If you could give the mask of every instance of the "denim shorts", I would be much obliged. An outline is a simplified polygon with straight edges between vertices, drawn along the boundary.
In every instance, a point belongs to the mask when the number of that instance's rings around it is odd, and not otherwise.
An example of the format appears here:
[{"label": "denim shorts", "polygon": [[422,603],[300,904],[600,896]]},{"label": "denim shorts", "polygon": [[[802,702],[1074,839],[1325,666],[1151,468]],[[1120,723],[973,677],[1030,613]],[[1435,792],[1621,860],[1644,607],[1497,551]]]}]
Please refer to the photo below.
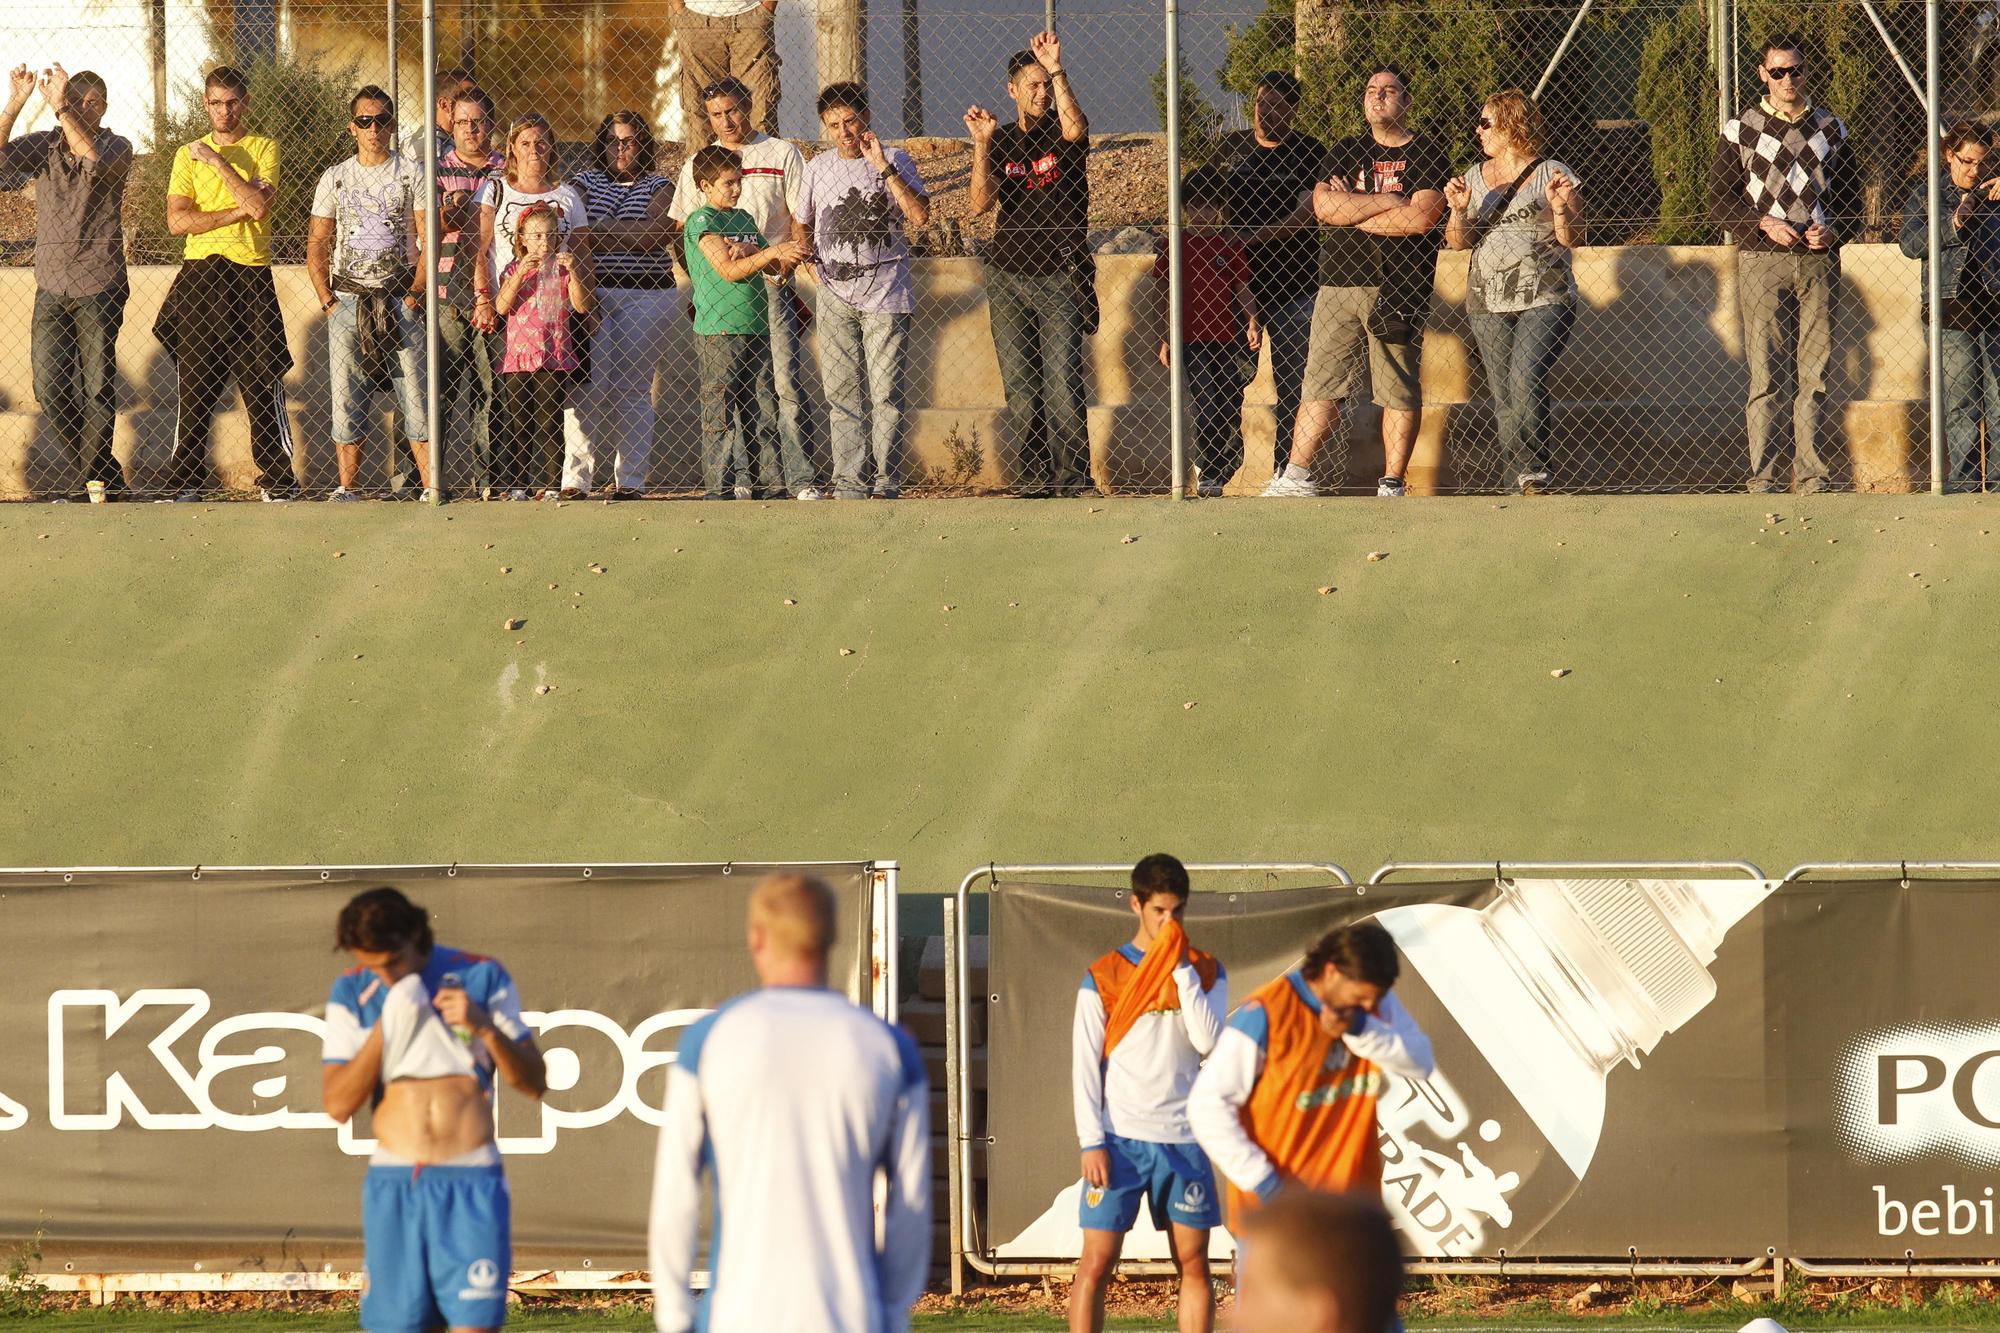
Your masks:
[{"label": "denim shorts", "polygon": [[[362,375],[356,329],[357,295],[336,291],[339,304],[327,317],[330,382],[330,431],[334,444],[357,444],[368,437],[374,389]],[[408,310],[400,298],[395,302],[401,345],[394,369],[392,381],[403,438],[421,440],[427,437],[427,412],[423,358],[424,330],[421,315]]]}]

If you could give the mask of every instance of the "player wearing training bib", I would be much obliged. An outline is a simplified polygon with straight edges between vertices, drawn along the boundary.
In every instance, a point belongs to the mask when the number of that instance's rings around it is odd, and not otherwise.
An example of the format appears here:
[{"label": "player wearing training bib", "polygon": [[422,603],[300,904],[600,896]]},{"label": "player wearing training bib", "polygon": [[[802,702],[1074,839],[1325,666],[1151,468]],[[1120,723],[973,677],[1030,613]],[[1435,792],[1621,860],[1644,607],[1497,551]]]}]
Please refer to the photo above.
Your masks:
[{"label": "player wearing training bib", "polygon": [[1189,894],[1189,874],[1175,857],[1157,853],[1139,862],[1132,872],[1129,904],[1139,923],[1132,941],[1103,956],[1085,973],[1078,993],[1073,1030],[1073,1092],[1084,1188],[1079,1211],[1084,1243],[1070,1297],[1069,1324],[1072,1333],[1102,1333],[1104,1288],[1143,1202],[1157,1227],[1169,1231],[1181,1279],[1179,1314],[1180,1333],[1208,1333],[1214,1312],[1207,1257],[1209,1232],[1221,1220],[1214,1177],[1188,1121],[1187,1099],[1205,1055],[1215,1047],[1227,1009],[1227,977],[1220,961],[1189,946],[1181,921]]},{"label": "player wearing training bib", "polygon": [[497,960],[434,944],[427,912],[386,886],[357,895],[340,913],[336,942],[359,964],[335,979],[327,1005],[322,1089],[327,1113],[342,1124],[371,1099],[377,1145],[363,1188],[365,1283],[360,1316],[369,1333],[423,1333],[434,1328],[496,1329],[504,1323],[511,1258],[509,1193],[494,1138],[492,1099],[496,1074],[527,1097],[540,1098],[546,1087],[542,1056],[523,1020],[515,983]]},{"label": "player wearing training bib", "polygon": [[1377,1104],[1389,1077],[1428,1078],[1435,1069],[1429,1040],[1390,991],[1400,971],[1395,946],[1387,931],[1371,921],[1332,931],[1314,946],[1300,966],[1255,991],[1231,1017],[1189,1096],[1189,1116],[1199,1143],[1229,1182],[1229,1215],[1232,1232],[1244,1210],[1294,1184],[1321,1191],[1380,1196],[1382,1164],[1377,1138]]}]

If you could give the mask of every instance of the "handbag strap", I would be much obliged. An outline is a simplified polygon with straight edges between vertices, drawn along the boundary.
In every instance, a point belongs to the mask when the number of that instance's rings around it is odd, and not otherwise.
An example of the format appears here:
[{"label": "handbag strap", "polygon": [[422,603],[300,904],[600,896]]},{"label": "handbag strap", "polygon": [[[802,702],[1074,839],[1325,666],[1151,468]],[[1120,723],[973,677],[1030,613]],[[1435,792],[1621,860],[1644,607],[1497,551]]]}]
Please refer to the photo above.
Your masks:
[{"label": "handbag strap", "polygon": [[1499,202],[1497,212],[1503,214],[1512,203],[1520,190],[1538,169],[1542,166],[1546,159],[1538,156],[1529,162],[1522,172],[1502,191],[1498,192]]}]

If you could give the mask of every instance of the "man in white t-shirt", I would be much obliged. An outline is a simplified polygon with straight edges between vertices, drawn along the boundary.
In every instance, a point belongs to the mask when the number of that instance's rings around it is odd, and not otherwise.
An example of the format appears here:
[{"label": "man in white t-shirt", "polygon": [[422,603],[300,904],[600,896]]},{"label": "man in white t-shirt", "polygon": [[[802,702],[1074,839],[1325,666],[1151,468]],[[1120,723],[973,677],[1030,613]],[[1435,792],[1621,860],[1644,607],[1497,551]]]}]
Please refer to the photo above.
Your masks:
[{"label": "man in white t-shirt", "polygon": [[[718,143],[741,156],[743,179],[739,208],[754,217],[768,244],[776,245],[792,239],[792,221],[797,215],[804,160],[796,145],[752,128],[753,103],[750,90],[733,77],[703,88],[705,113]],[[814,500],[820,497],[814,474],[801,351],[803,319],[792,280],[793,264],[765,277],[775,386],[779,402],[780,443],[785,494],[792,497],[810,491]],[[670,216],[681,225],[705,198],[694,182],[691,151],[680,171]],[[683,280],[683,290],[692,291],[691,281]]]},{"label": "man in white t-shirt", "polygon": [[[906,1333],[910,1307],[924,1291],[932,1244],[929,1096],[924,1060],[914,1040],[828,986],[828,954],[836,935],[834,894],[821,880],[780,872],[759,883],[748,907],[748,946],[761,989],[738,996],[684,1030],[670,1068],[652,1192],[649,1247],[658,1333]],[[703,1215],[710,1217],[707,1307],[699,1312],[689,1287]],[[702,1200],[704,1176],[713,1183],[713,1208]],[[877,1180],[883,1184],[878,1237]]]},{"label": "man in white t-shirt", "polygon": [[713,86],[725,81],[739,82],[749,89],[745,108],[753,101],[760,114],[759,126],[766,134],[777,135],[780,91],[780,65],[774,37],[776,0],[668,0],[669,20],[680,49],[684,140],[687,159],[718,137],[705,109]]},{"label": "man in white t-shirt", "polygon": [[395,391],[401,433],[408,438],[424,488],[430,488],[427,409],[422,351],[423,265],[419,262],[415,227],[422,170],[394,150],[396,120],[393,102],[381,88],[368,84],[352,97],[349,131],[357,153],[325,170],[316,185],[308,236],[307,269],[327,322],[330,381],[330,417],[340,483],[329,500],[359,500],[358,475],[367,416],[377,387]]}]

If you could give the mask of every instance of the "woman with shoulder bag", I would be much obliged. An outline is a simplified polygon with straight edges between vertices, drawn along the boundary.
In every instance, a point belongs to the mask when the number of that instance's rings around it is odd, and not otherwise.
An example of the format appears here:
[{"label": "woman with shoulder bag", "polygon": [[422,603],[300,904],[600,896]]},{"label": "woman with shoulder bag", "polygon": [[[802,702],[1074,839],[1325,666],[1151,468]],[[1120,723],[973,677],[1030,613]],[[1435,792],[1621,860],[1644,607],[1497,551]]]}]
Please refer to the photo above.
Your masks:
[{"label": "woman with shoulder bag", "polygon": [[1578,179],[1563,163],[1541,157],[1542,118],[1533,101],[1520,89],[1508,89],[1488,99],[1475,126],[1486,159],[1446,186],[1448,246],[1471,252],[1467,308],[1479,357],[1494,405],[1502,452],[1516,489],[1525,495],[1539,494],[1549,487],[1547,380],[1571,333],[1577,297],[1570,254],[1584,236],[1583,204]]},{"label": "woman with shoulder bag", "polygon": [[[1942,380],[1948,460],[1947,489],[1978,490],[1984,470],[1980,454],[1982,423],[1988,450],[2000,448],[2000,312],[2000,204],[2000,180],[1993,177],[1992,147],[1985,128],[1974,122],[1959,122],[1944,133],[1942,151],[1946,174],[1941,186],[1943,222],[1939,255],[1943,334]],[[1920,175],[1909,188],[1899,240],[1903,253],[1923,261],[1923,294],[1928,318],[1928,181]]]}]

